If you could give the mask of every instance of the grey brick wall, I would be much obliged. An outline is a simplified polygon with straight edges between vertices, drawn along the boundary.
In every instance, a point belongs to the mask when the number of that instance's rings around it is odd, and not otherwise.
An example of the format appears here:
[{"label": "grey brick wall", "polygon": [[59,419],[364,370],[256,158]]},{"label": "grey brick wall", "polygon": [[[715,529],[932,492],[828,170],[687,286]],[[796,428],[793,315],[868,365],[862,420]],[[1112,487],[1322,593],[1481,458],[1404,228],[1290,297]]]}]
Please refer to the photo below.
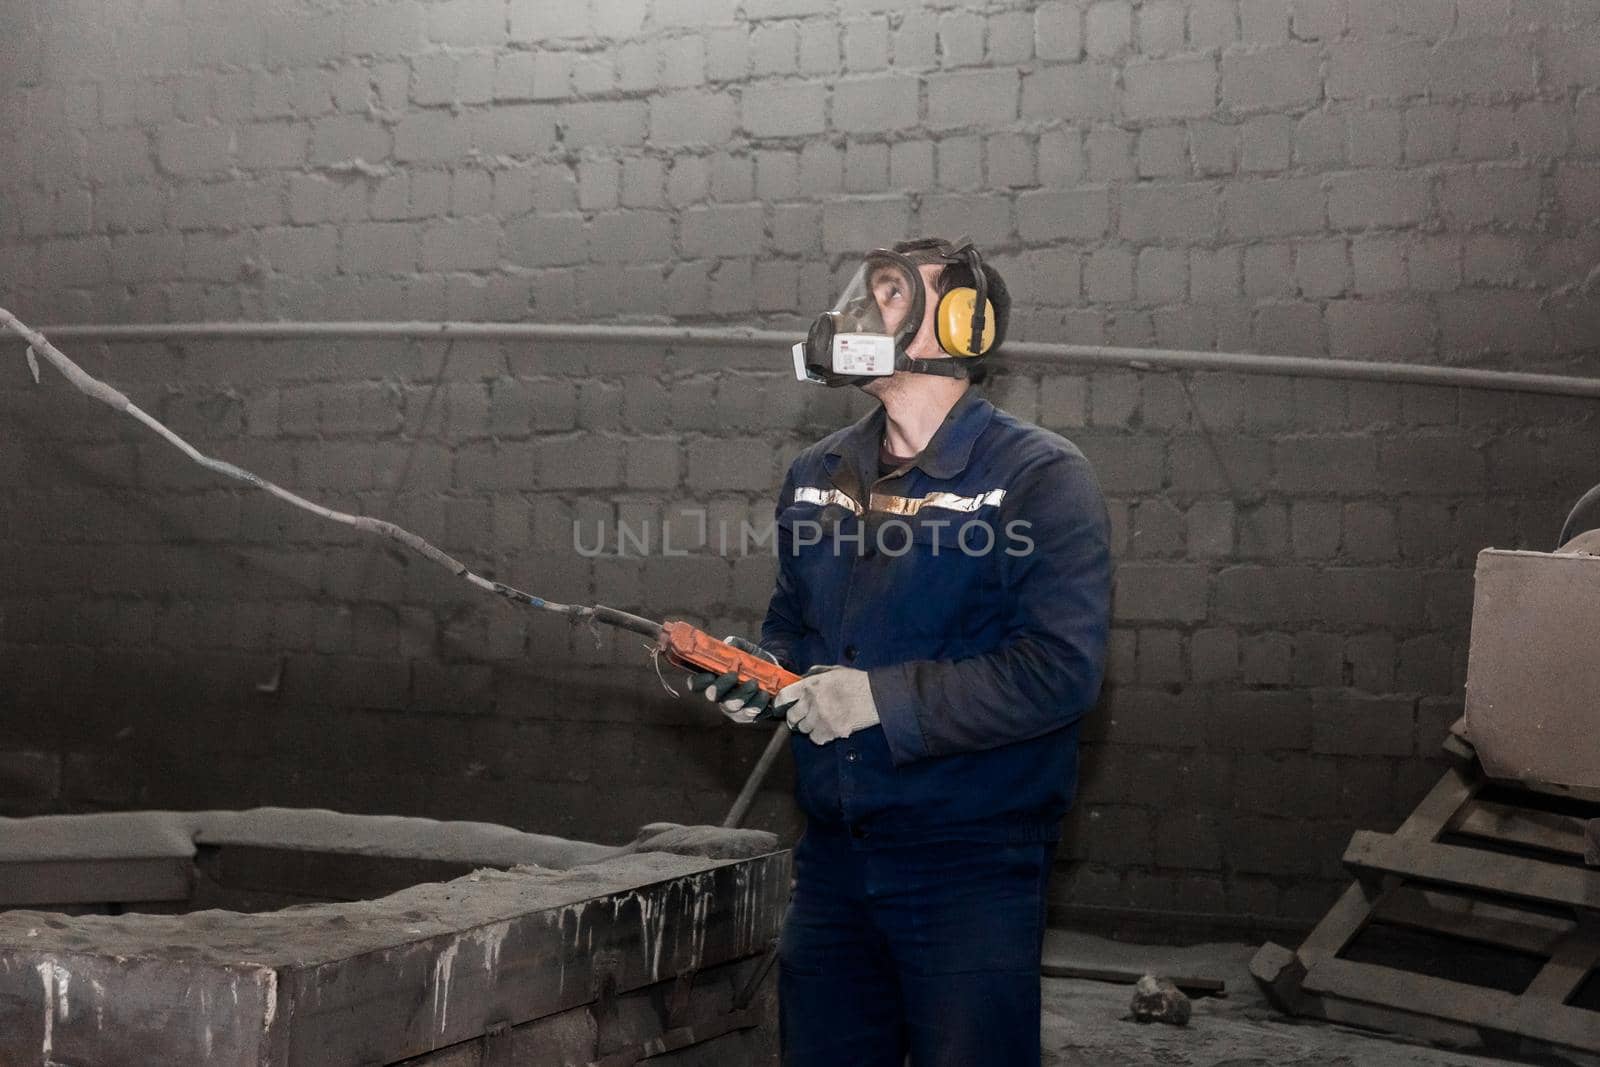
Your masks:
[{"label": "grey brick wall", "polygon": [[[933,9],[896,0],[285,3],[60,5],[18,0],[0,14],[0,303],[35,323],[285,317],[801,324],[829,299],[832,275],[864,247],[930,229],[969,230],[1008,272],[1019,338],[1443,362],[1592,374],[1600,363],[1593,271],[1600,260],[1600,8],[1570,0],[1004,2]],[[1473,554],[1483,546],[1548,547],[1567,503],[1595,479],[1593,404],[1450,390],[1195,374],[1092,373],[1018,360],[990,389],[1002,406],[1072,436],[1095,461],[1112,506],[1121,565],[1109,691],[1095,717],[1057,893],[1062,902],[1308,917],[1326,903],[1349,830],[1395,823],[1434,774],[1435,745],[1459,708]],[[53,382],[34,389],[19,363],[0,377],[0,806],[9,811],[279,803],[482,818],[603,839],[654,818],[718,819],[760,745],[662,690],[633,641],[514,612],[423,566],[205,476],[173,451]],[[216,453],[337,505],[392,516],[495,575],[560,598],[687,616],[728,633],[756,627],[772,561],[722,558],[677,510],[759,519],[791,454],[864,409],[862,399],[785,382],[786,353],[555,345],[214,342],[73,347],[89,367]],[[572,521],[668,523],[685,557],[586,560],[571,549]],[[794,829],[781,776],[762,799],[756,822]]]}]

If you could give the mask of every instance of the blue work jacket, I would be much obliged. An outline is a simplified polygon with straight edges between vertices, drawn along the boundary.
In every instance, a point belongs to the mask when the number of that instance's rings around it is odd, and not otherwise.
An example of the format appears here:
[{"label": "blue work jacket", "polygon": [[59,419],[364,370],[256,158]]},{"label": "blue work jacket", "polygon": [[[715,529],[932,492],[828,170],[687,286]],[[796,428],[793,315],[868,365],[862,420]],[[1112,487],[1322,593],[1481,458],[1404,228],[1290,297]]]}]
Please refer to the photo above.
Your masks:
[{"label": "blue work jacket", "polygon": [[883,407],[801,453],[786,476],[776,508],[779,573],[763,627],[762,644],[795,672],[831,663],[867,671],[881,724],[820,746],[801,733],[793,737],[798,799],[810,825],[885,846],[943,840],[1054,841],[1076,789],[1079,720],[1099,696],[1108,631],[1111,569],[1106,508],[1089,462],[1069,440],[1004,413],[970,388],[956,402],[919,458],[879,479],[877,466],[886,423]]}]

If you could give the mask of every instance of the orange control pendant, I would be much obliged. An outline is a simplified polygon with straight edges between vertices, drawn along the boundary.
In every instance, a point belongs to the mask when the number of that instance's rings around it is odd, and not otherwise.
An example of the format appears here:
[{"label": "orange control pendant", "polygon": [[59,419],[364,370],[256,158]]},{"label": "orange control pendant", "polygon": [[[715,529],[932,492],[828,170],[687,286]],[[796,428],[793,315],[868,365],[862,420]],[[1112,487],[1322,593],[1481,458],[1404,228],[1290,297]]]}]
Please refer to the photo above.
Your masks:
[{"label": "orange control pendant", "polygon": [[685,669],[721,674],[735,672],[740,683],[755,680],[761,690],[775,697],[785,687],[801,677],[759,657],[742,651],[685,622],[670,621],[662,624],[656,645],[671,662]]}]

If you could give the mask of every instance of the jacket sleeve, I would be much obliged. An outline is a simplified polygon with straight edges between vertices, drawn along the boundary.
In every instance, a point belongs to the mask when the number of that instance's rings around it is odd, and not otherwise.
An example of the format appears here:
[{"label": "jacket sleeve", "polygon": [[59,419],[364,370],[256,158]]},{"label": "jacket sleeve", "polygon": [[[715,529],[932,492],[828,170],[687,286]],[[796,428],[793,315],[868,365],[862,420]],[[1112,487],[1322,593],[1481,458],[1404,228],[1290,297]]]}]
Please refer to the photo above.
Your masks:
[{"label": "jacket sleeve", "polygon": [[[1062,450],[1024,467],[999,508],[995,550],[1009,552],[1002,563],[1005,592],[1012,602],[1010,632],[1002,645],[990,652],[955,661],[917,660],[869,670],[870,684],[894,763],[901,765],[925,758],[992,748],[1037,737],[1074,723],[1095,703],[1102,683],[1110,613],[1111,567],[1107,510],[1087,459],[1074,451]],[[1018,528],[1033,545],[1012,537]]]},{"label": "jacket sleeve", "polygon": [[796,672],[793,650],[804,631],[798,586],[792,571],[794,557],[788,541],[791,534],[776,523],[777,517],[792,504],[794,493],[794,471],[792,466],[783,483],[774,512],[774,540],[778,564],[778,573],[761,632],[760,645],[774,655],[785,669]]}]

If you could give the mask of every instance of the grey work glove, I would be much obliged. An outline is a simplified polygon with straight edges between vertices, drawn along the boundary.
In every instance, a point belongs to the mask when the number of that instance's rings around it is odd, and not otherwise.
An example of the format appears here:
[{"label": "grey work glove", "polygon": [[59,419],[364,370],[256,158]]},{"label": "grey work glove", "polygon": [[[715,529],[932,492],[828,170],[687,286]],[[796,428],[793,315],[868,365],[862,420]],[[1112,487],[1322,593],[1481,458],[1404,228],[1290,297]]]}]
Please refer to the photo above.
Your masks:
[{"label": "grey work glove", "polygon": [[[691,690],[705,695],[706,699],[718,704],[729,719],[740,724],[751,724],[770,708],[772,701],[771,695],[759,689],[755,681],[739,684],[735,673],[730,672],[719,675],[708,672],[699,672],[689,675],[688,684]],[[731,635],[724,638],[724,642],[743,652],[758,656],[774,664],[778,663],[776,657],[756,644],[740,637]]]},{"label": "grey work glove", "polygon": [[811,741],[820,746],[845,737],[880,722],[866,671],[842,666],[819,666],[811,669],[798,681],[787,686],[776,695],[777,706],[786,711],[786,719],[791,728],[807,735]]}]

